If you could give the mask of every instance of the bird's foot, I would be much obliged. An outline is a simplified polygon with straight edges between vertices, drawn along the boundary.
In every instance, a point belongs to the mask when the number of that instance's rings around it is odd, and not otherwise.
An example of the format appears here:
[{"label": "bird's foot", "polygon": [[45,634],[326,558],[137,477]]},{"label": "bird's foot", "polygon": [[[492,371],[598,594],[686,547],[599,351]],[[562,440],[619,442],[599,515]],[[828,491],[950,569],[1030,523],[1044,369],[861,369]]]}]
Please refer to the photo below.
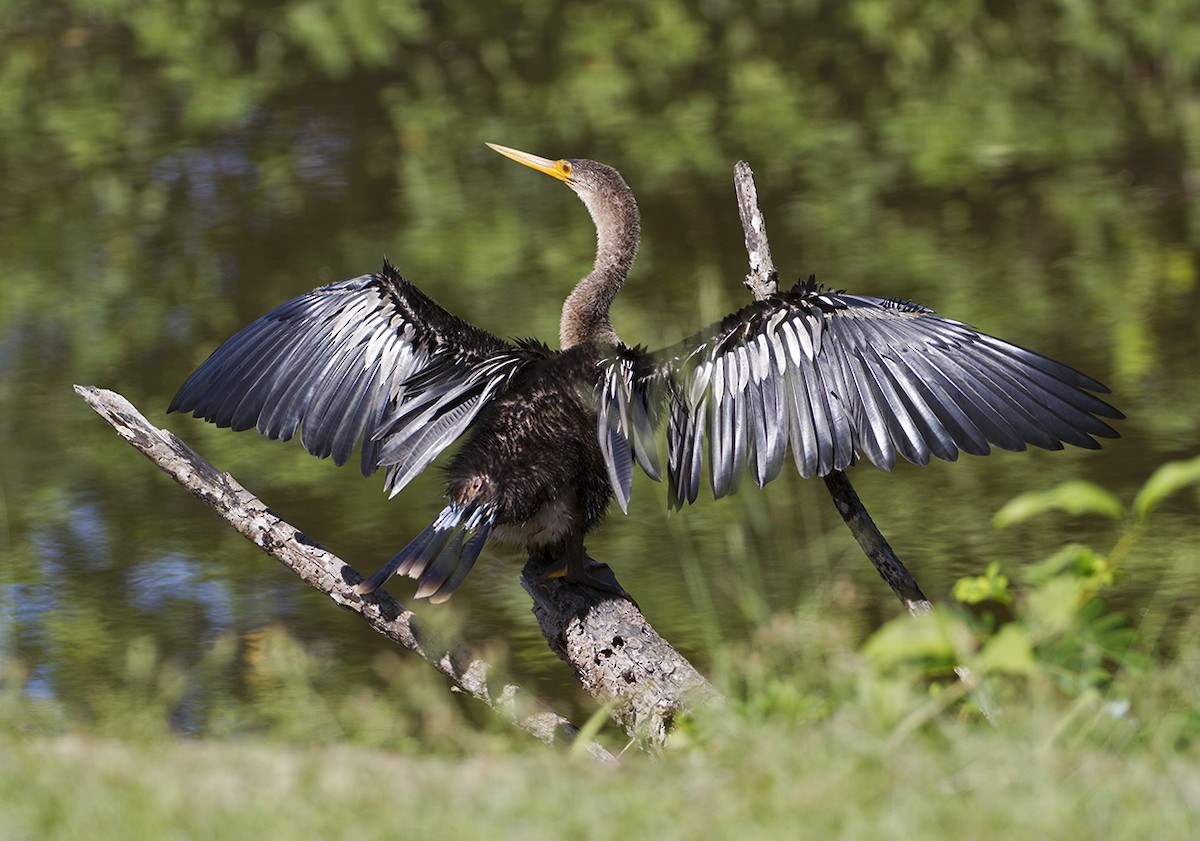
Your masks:
[{"label": "bird's foot", "polygon": [[588,587],[626,599],[637,606],[636,602],[630,594],[621,587],[608,564],[586,557],[581,565],[574,565],[565,560],[557,562],[541,575],[542,580],[562,579],[569,583]]}]

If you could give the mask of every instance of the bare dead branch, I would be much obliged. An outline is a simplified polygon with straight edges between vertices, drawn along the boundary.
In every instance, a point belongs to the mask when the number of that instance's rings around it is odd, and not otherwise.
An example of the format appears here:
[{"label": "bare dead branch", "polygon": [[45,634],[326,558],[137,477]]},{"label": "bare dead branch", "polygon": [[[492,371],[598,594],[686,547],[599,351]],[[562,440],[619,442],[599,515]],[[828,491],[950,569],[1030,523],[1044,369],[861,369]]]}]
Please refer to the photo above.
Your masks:
[{"label": "bare dead branch", "polygon": [[[565,718],[553,712],[512,683],[500,681],[495,688],[490,680],[492,668],[455,642],[422,623],[413,612],[383,591],[363,599],[352,590],[363,577],[353,568],[276,515],[228,474],[220,472],[172,433],[151,425],[126,398],[112,391],[76,385],[75,390],[88,405],[115,428],[118,434],[174,479],[213,509],[236,529],[311,586],[329,596],[336,604],[361,616],[374,630],[419,655],[452,682],[455,688],[487,705],[502,717],[546,743],[573,740],[579,730]],[[615,761],[610,752],[591,741],[585,747],[596,759]]]},{"label": "bare dead branch", "polygon": [[[117,430],[121,436],[250,539],[311,586],[327,594],[337,604],[360,615],[373,629],[418,654],[462,691],[484,703],[509,721],[547,743],[573,739],[579,731],[569,721],[544,707],[513,684],[504,682],[496,692],[489,682],[490,666],[418,621],[413,612],[381,590],[363,599],[352,588],[363,579],[357,571],[278,517],[227,474],[221,473],[170,432],[154,427],[121,395],[97,388],[76,386],[75,391]],[[721,700],[714,688],[689,662],[655,632],[632,600],[609,596],[595,590],[542,578],[546,560],[532,555],[522,572],[522,584],[533,599],[533,611],[551,648],[574,669],[585,690],[609,709],[610,716],[630,735],[649,746],[663,745],[677,716],[697,704]],[[911,613],[928,611],[930,604],[869,517],[843,472],[826,477],[826,484],[842,517],[874,565]],[[745,282],[759,301],[777,292],[778,283],[751,169],[740,161],[734,175],[750,268]],[[594,742],[585,747],[595,757],[611,761],[613,756]]]},{"label": "bare dead branch", "polygon": [[[825,483],[840,514],[864,552],[910,613],[927,613],[931,605],[910,573],[896,555],[869,515],[844,472],[836,471],[825,476]],[[743,225],[750,267],[745,283],[752,291],[756,300],[763,300],[776,292],[778,275],[771,256],[764,220],[757,203],[757,193],[750,167],[744,162],[738,162],[735,168],[735,182],[740,214]]]},{"label": "bare dead branch", "polygon": [[778,275],[772,259],[763,216],[759,207],[756,187],[750,165],[740,160],[735,166],[734,180],[739,212],[745,236],[745,245],[749,259],[750,271],[743,282],[753,293],[756,300],[763,300],[778,291]]}]

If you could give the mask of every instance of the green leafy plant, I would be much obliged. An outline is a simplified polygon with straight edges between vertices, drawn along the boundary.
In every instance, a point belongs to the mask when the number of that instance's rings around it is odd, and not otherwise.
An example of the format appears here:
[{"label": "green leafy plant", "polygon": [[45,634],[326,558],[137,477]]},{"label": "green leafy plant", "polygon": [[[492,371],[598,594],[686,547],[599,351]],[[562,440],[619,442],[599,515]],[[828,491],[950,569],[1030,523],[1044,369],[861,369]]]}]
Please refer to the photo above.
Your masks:
[{"label": "green leafy plant", "polygon": [[[1103,596],[1120,578],[1121,566],[1145,531],[1150,513],[1168,496],[1200,483],[1200,457],[1164,464],[1149,477],[1128,506],[1096,483],[1072,480],[1049,489],[1022,494],[1003,506],[992,521],[999,528],[1011,527],[1037,516],[1055,513],[1103,516],[1120,524],[1114,544],[1107,552],[1073,541],[1019,572],[1021,585],[1014,588],[999,562],[991,562],[983,575],[960,578],[953,590],[959,607],[941,607],[924,616],[903,617],[883,626],[867,642],[862,650],[879,670],[917,667],[939,687],[960,679],[968,689],[1015,677],[1052,684],[1070,696],[1107,688],[1119,669],[1140,668],[1147,660],[1135,645],[1136,634],[1124,615],[1111,609]],[[1012,615],[1000,623],[986,605],[1003,605]]]}]

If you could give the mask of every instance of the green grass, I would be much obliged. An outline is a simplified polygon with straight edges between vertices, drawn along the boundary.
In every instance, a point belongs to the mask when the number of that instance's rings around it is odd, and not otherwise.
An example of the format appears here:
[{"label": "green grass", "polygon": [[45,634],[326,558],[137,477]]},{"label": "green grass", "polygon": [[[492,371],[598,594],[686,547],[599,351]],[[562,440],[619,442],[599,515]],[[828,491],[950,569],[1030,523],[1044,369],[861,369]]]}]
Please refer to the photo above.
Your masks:
[{"label": "green grass", "polygon": [[[1063,725],[1062,710],[1010,708],[997,728],[977,722],[943,721],[905,739],[894,739],[853,708],[819,722],[725,721],[703,742],[657,760],[628,753],[618,768],[607,768],[555,751],[515,749],[466,758],[408,756],[341,744],[293,747],[265,742],[171,739],[141,743],[77,735],[3,739],[4,769],[0,773],[0,819],[7,839],[322,838],[711,838],[1084,838],[1188,838],[1200,831],[1200,767],[1196,755],[1160,750],[1154,740],[1112,738],[1117,722],[1097,725],[1090,737],[1053,738]],[[1094,721],[1107,714],[1089,707],[1084,716]]]},{"label": "green grass", "polygon": [[[341,697],[295,678],[313,669],[293,647],[267,671],[287,671],[292,719],[276,705],[264,716],[256,699],[240,709],[260,727],[235,738],[186,738],[170,734],[161,720],[161,705],[131,701],[122,716],[83,724],[65,719],[23,695],[7,692],[0,736],[0,821],[5,839],[332,838],[696,839],[701,838],[991,839],[996,838],[1190,838],[1200,833],[1199,614],[1186,621],[1179,638],[1191,641],[1162,663],[1114,668],[1102,687],[1081,688],[1045,667],[1022,676],[984,675],[975,694],[963,695],[953,682],[907,666],[881,664],[846,645],[838,618],[813,612],[775,617],[754,638],[723,652],[717,676],[730,701],[687,722],[664,756],[627,751],[616,766],[603,766],[563,749],[547,749],[512,730],[473,724],[474,709],[411,681],[416,672],[400,669],[395,682],[375,694]],[[345,726],[348,719],[377,722],[373,735]],[[397,735],[394,748],[378,747],[389,725]],[[279,683],[263,690],[280,697]],[[983,698],[993,721],[980,714]]]}]

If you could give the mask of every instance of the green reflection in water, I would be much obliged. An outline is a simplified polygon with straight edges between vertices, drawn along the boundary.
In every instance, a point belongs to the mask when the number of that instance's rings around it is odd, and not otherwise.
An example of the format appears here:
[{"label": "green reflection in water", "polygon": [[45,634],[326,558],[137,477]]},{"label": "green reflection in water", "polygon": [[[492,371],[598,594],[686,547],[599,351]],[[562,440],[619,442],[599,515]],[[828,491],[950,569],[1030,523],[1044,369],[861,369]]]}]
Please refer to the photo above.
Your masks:
[{"label": "green reflection in water", "polygon": [[[436,470],[389,504],[374,481],[309,458],[300,449],[160,415],[177,385],[218,342],[278,302],[317,285],[376,269],[384,254],[449,309],[501,335],[555,336],[561,298],[590,263],[593,232],[576,200],[508,166],[481,145],[487,139],[554,156],[591,156],[621,168],[644,208],[644,248],[613,318],[624,338],[659,347],[741,305],[744,257],[729,175],[739,157],[753,164],[776,258],[787,278],[813,273],[833,287],[908,298],[1071,363],[1114,385],[1123,438],[1099,454],[1034,452],[852,476],[862,497],[930,595],[945,599],[954,580],[1000,558],[1015,567],[1061,542],[1064,527],[1101,542],[1105,523],[1047,521],[996,534],[989,517],[1012,494],[1080,476],[1127,495],[1160,461],[1197,452],[1197,179],[1200,138],[1196,37],[1164,2],[1156,13],[1017,7],[989,9],[931,3],[780,4],[668,3],[621,9],[502,2],[451,12],[414,3],[348,4],[293,1],[262,8],[44,4],[4,12],[5,47],[0,58],[0,335],[5,651],[32,665],[33,684],[83,709],[94,686],[120,680],[123,651],[141,635],[185,669],[197,667],[223,631],[246,635],[272,624],[334,651],[344,686],[371,679],[369,665],[384,644],[276,568],[130,453],[69,391],[74,381],[116,388],[237,477],[320,542],[369,571],[410,538],[440,508]],[[639,482],[630,516],[615,515],[588,548],[611,563],[662,632],[703,663],[719,643],[807,599],[826,600],[865,630],[898,610],[815,485],[787,475],[768,488],[666,517],[662,488]],[[575,698],[570,679],[541,643],[516,580],[519,557],[489,557],[444,610],[468,642],[507,645],[514,670],[547,694]],[[1197,592],[1192,498],[1170,506],[1131,564],[1128,610],[1167,607]]]}]

